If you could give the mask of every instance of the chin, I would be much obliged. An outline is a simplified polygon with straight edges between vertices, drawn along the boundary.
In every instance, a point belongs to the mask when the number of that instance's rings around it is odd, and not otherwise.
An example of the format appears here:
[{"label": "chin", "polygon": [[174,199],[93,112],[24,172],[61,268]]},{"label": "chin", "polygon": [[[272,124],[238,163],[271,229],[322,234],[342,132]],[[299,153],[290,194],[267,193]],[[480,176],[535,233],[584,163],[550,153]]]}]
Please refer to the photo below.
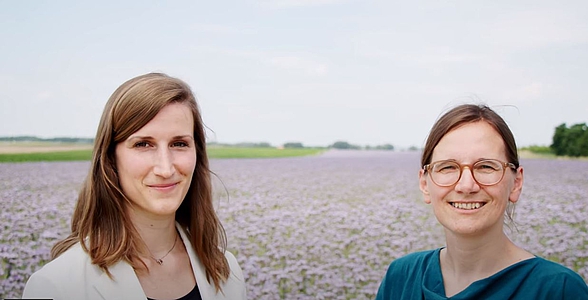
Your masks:
[{"label": "chin", "polygon": [[177,205],[170,206],[166,205],[167,206],[152,207],[151,210],[152,213],[158,215],[174,215],[179,208],[181,203],[182,202],[178,202]]}]

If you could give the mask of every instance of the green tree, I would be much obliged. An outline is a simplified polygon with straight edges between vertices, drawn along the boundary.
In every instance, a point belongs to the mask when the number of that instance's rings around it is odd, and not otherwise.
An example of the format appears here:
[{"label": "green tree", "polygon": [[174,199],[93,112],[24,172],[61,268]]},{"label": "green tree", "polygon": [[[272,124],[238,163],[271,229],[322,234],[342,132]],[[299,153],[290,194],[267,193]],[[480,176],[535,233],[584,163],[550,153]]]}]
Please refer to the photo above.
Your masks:
[{"label": "green tree", "polygon": [[336,142],[330,146],[330,148],[341,149],[361,149],[361,147],[356,145],[353,145],[345,141],[338,141]]},{"label": "green tree", "polygon": [[568,130],[567,137],[568,144],[567,155],[574,157],[584,156],[588,156],[588,126],[584,123],[572,125]]},{"label": "green tree", "polygon": [[304,148],[303,144],[299,142],[288,142],[283,145],[284,148]]},{"label": "green tree", "polygon": [[567,143],[567,134],[568,130],[566,125],[564,122],[555,128],[555,131],[552,139],[552,143],[550,146],[553,151],[557,156],[566,155]]},{"label": "green tree", "polygon": [[584,156],[588,156],[588,126],[584,123],[574,124],[568,128],[565,123],[563,123],[555,128],[553,139],[550,147],[556,155],[560,156],[565,155],[575,157]]},{"label": "green tree", "polygon": [[394,146],[390,144],[382,144],[384,145],[380,145],[376,146],[376,149],[381,150],[390,150],[390,151],[394,150]]}]

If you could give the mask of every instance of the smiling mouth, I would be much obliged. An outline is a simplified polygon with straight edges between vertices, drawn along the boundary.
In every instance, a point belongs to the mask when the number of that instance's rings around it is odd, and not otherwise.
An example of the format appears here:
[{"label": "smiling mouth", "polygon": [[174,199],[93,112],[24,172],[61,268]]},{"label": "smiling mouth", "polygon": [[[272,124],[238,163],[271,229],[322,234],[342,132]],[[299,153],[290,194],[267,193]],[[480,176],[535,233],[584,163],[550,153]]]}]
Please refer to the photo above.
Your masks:
[{"label": "smiling mouth", "polygon": [[456,202],[450,202],[450,206],[451,205],[456,208],[466,210],[473,210],[478,209],[485,205],[487,203],[475,202],[466,203]]},{"label": "smiling mouth", "polygon": [[171,184],[155,185],[148,185],[152,188],[161,189],[169,188],[177,185],[177,183],[171,183]]}]

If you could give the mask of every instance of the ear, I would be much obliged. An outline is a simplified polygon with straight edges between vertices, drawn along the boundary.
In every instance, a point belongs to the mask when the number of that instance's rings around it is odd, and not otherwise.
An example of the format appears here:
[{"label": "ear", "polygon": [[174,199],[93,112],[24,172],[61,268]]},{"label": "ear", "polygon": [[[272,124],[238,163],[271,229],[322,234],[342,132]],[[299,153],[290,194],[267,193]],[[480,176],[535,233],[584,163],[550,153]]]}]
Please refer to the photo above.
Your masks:
[{"label": "ear", "polygon": [[514,183],[512,188],[510,192],[509,199],[512,203],[516,203],[518,200],[522,192],[522,188],[524,180],[523,172],[523,168],[519,167],[516,171],[515,176]]},{"label": "ear", "polygon": [[431,203],[430,194],[428,190],[427,177],[427,175],[423,172],[425,172],[422,168],[419,172],[419,187],[424,197],[424,201],[426,204],[430,204]]}]

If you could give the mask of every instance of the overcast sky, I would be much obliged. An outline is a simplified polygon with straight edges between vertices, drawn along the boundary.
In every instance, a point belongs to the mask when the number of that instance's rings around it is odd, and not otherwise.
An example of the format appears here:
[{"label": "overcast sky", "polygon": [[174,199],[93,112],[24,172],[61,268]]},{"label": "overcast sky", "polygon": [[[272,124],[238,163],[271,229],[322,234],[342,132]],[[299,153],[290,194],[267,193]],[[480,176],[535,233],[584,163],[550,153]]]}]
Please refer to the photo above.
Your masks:
[{"label": "overcast sky", "polygon": [[445,109],[466,102],[485,103],[496,109],[511,126],[519,146],[550,144],[555,127],[562,123],[572,124],[588,122],[588,1],[351,1],[326,0],[192,1],[0,1],[0,136],[31,135],[42,137],[94,137],[103,106],[114,90],[126,80],[143,73],[158,71],[183,79],[195,92],[207,127],[209,140],[223,143],[268,142],[274,145],[295,141],[310,146],[323,146],[341,140],[360,145],[394,144],[397,148],[422,145],[432,124]]}]

